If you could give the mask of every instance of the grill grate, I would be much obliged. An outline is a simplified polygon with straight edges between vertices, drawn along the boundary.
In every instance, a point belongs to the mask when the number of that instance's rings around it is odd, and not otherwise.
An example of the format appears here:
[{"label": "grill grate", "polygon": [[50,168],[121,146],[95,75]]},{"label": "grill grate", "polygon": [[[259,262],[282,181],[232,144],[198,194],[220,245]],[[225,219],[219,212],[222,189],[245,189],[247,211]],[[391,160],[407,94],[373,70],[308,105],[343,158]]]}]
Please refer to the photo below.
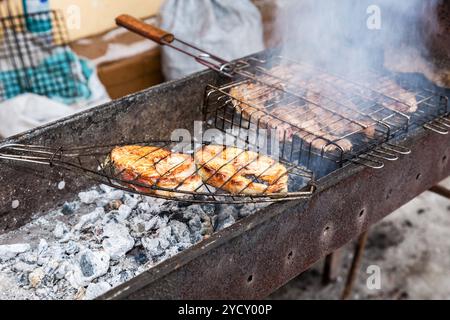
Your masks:
[{"label": "grill grate", "polygon": [[277,57],[268,62],[252,58],[236,62],[236,79],[221,86],[209,86],[204,103],[204,119],[209,125],[231,133],[245,140],[252,136],[261,137],[260,128],[269,129],[275,132],[280,145],[282,158],[287,161],[303,165],[312,170],[320,177],[350,161],[361,163],[373,167],[382,167],[385,160],[391,161],[397,159],[399,154],[409,153],[403,148],[390,144],[391,139],[406,133],[412,128],[422,125],[448,112],[448,98],[427,89],[411,87],[393,77],[372,72],[356,73],[347,78],[326,72],[314,66]]}]

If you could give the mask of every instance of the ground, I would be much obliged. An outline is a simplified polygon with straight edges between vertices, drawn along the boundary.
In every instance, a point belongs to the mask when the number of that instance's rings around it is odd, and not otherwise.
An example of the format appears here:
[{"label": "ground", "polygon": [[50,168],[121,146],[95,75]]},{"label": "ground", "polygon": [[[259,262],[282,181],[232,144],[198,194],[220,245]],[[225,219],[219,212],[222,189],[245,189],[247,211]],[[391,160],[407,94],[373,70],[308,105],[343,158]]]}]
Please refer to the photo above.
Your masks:
[{"label": "ground", "polygon": [[[450,299],[450,200],[430,192],[426,192],[393,213],[373,227],[370,231],[361,266],[351,298],[356,299]],[[342,291],[353,254],[354,242],[343,248],[342,269],[336,282],[326,286],[321,285],[321,274],[323,266],[323,261],[319,262],[315,266],[272,294],[271,299],[339,299]],[[379,266],[381,273],[381,283],[380,289],[368,289],[366,283],[370,276],[367,272],[367,268],[372,265]],[[442,183],[445,187],[450,187],[450,178]]]}]

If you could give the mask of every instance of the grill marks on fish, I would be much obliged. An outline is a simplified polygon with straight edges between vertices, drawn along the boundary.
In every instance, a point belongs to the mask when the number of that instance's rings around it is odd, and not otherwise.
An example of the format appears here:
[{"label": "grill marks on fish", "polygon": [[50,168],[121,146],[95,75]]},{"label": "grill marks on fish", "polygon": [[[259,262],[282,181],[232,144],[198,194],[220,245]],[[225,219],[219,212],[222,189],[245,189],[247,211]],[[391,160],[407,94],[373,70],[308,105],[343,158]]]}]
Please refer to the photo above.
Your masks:
[{"label": "grill marks on fish", "polygon": [[[194,191],[198,189],[203,185],[200,177],[196,173],[195,165],[191,156],[177,153],[173,153],[168,150],[159,147],[132,145],[113,148],[111,152],[110,157],[118,175],[125,181],[130,182],[129,186],[137,191],[166,196],[183,196],[183,194],[164,190],[160,190],[153,188],[145,188],[145,185],[167,189],[175,189],[177,191]],[[142,184],[143,186],[137,185]]]},{"label": "grill marks on fish", "polygon": [[248,194],[246,195],[280,193],[288,191],[288,174],[287,170],[283,165],[268,157],[252,151],[247,151],[233,147],[227,147],[216,145],[209,145],[196,152],[195,157],[195,161],[197,165],[199,174],[205,183],[233,194]]},{"label": "grill marks on fish", "polygon": [[[252,151],[247,151],[232,147],[213,145],[206,146],[196,151],[194,159],[188,154],[173,153],[166,149],[150,146],[129,145],[114,148],[110,154],[110,160],[116,173],[128,186],[140,192],[173,197],[181,197],[187,195],[175,191],[184,191],[199,192],[203,191],[203,184],[207,184],[216,188],[227,191],[233,194],[266,194],[287,192],[288,176],[287,170],[284,166],[272,159]],[[169,190],[160,190],[159,188],[167,189]]]}]

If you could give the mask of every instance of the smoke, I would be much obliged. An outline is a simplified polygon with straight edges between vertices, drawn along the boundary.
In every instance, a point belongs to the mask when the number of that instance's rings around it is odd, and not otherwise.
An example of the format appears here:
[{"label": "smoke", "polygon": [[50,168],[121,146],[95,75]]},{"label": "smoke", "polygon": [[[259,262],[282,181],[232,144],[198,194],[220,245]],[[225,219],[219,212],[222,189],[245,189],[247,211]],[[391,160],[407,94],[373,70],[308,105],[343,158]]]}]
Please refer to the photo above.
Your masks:
[{"label": "smoke", "polygon": [[396,59],[403,54],[410,55],[411,50],[425,59],[429,59],[429,34],[438,28],[436,20],[436,6],[446,0],[432,0],[428,1],[418,0],[311,0],[279,0],[279,11],[277,17],[277,30],[282,40],[282,55],[297,60],[308,61],[333,70],[349,72],[363,68],[383,63],[386,52],[395,52]]}]

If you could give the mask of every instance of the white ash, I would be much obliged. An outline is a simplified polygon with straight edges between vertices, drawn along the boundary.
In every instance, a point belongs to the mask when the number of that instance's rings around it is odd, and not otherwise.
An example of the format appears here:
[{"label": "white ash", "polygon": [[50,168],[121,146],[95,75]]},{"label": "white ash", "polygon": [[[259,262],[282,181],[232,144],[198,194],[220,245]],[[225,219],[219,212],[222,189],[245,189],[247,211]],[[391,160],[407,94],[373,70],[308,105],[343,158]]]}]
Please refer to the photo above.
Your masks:
[{"label": "white ash", "polygon": [[125,256],[127,252],[128,252],[133,248],[135,243],[134,239],[130,236],[128,228],[124,225],[119,223],[114,222],[110,222],[104,226],[103,231],[103,235],[105,238],[102,242],[103,249],[108,253],[112,260],[118,260]]},{"label": "white ash", "polygon": [[234,206],[211,204],[192,204],[158,199],[124,192],[102,185],[80,193],[75,201],[66,203],[60,208],[36,219],[19,229],[0,236],[0,298],[6,299],[94,299],[114,287],[120,285],[168,258],[173,256],[232,224],[239,219],[248,216],[264,206],[255,204]]},{"label": "white ash", "polygon": [[18,254],[26,252],[31,249],[29,244],[12,244],[10,245],[0,245],[0,262],[8,261],[9,260],[17,256]]},{"label": "white ash", "polygon": [[54,230],[53,229],[53,234],[56,239],[60,239],[64,237],[64,235],[68,233],[69,231],[67,227],[64,223],[60,222],[57,222],[57,223]]},{"label": "white ash", "polygon": [[79,195],[80,201],[84,204],[91,204],[95,202],[99,197],[100,199],[100,193],[96,190],[89,190],[91,191],[84,192],[80,192]]},{"label": "white ash", "polygon": [[109,254],[103,251],[94,251],[87,249],[77,254],[75,261],[72,265],[67,268],[69,269],[65,275],[66,280],[71,284],[73,288],[78,288],[87,286],[94,280],[104,275],[108,272],[110,264],[110,258]]},{"label": "white ash", "polygon": [[105,293],[112,288],[110,284],[105,281],[101,281],[103,282],[95,283],[91,283],[87,288],[85,293],[84,300],[91,300]]}]

